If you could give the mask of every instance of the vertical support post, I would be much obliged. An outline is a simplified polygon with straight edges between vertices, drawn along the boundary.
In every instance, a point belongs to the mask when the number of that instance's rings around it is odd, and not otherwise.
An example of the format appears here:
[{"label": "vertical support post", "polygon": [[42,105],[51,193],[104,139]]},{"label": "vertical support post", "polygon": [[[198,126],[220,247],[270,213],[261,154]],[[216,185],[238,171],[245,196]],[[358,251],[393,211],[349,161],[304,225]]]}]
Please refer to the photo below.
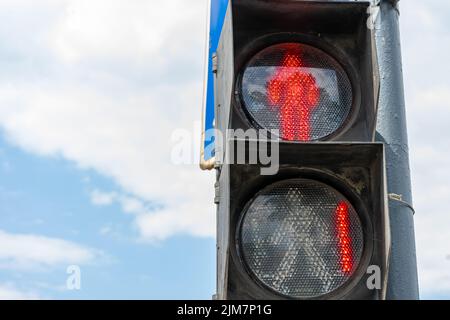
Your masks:
[{"label": "vertical support post", "polygon": [[419,294],[414,225],[414,213],[411,206],[406,205],[412,203],[411,182],[405,104],[399,24],[398,0],[382,0],[379,21],[377,25],[376,36],[380,68],[381,86],[377,131],[377,139],[386,144],[388,192],[398,196],[392,198],[389,205],[391,222],[392,244],[392,252],[391,256],[387,298],[391,300],[414,300],[419,299]]}]

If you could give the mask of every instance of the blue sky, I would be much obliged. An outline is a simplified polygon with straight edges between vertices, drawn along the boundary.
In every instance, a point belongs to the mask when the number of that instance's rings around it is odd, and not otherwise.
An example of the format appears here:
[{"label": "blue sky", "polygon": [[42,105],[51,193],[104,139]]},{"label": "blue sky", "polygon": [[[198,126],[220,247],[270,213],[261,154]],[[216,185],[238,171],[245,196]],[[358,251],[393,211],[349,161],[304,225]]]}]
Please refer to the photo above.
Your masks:
[{"label": "blue sky", "polygon": [[[213,174],[199,172],[196,165],[174,165],[171,161],[174,133],[179,129],[189,130],[197,138],[201,109],[205,37],[206,1],[105,0],[0,0],[0,142],[0,298],[41,298],[45,299],[112,298],[161,299],[166,298],[209,299],[215,290],[215,214],[213,202]],[[450,46],[450,4],[441,0],[401,0],[405,78],[415,198],[418,252],[422,293],[424,298],[450,298],[450,203],[450,178],[447,124],[450,114],[450,64],[446,62]],[[66,288],[66,268],[71,265],[80,265],[82,273],[82,291],[71,291]],[[196,160],[198,146],[196,138],[192,146],[192,163]]]},{"label": "blue sky", "polygon": [[[80,171],[73,163],[57,158],[51,159],[32,157],[2,141],[0,144],[2,169],[0,173],[1,186],[2,230],[19,234],[36,234],[55,239],[64,239],[90,250],[97,250],[92,261],[86,261],[86,265],[82,265],[82,291],[71,291],[66,289],[65,284],[67,277],[65,264],[47,265],[42,261],[35,261],[24,267],[0,268],[0,281],[21,290],[31,297],[69,299],[141,299],[188,298],[209,299],[213,292],[214,277],[215,245],[213,239],[199,239],[183,236],[177,236],[160,244],[151,245],[139,243],[137,233],[132,227],[132,218],[123,214],[120,206],[102,207],[93,206],[91,202],[91,186],[119,189],[113,181],[108,180],[92,171]],[[114,228],[114,234],[105,234],[105,229]]]}]

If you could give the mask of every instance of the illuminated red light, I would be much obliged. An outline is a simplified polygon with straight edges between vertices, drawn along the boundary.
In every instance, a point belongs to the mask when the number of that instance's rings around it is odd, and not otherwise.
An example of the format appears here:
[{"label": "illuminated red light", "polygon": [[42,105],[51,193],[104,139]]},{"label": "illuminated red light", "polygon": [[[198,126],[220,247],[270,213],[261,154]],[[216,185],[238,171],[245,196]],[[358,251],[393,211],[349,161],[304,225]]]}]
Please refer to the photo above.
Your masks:
[{"label": "illuminated red light", "polygon": [[336,227],[337,231],[340,260],[341,271],[346,274],[352,273],[353,267],[353,263],[352,240],[350,234],[349,206],[346,202],[342,201],[338,205],[336,209]]},{"label": "illuminated red light", "polygon": [[285,140],[294,141],[311,141],[311,113],[318,104],[320,96],[320,92],[317,86],[314,76],[301,70],[303,66],[300,56],[300,51],[297,52],[290,52],[286,54],[281,65],[276,72],[274,76],[269,82],[267,88],[267,94],[270,105],[280,107],[281,121],[281,135]]}]

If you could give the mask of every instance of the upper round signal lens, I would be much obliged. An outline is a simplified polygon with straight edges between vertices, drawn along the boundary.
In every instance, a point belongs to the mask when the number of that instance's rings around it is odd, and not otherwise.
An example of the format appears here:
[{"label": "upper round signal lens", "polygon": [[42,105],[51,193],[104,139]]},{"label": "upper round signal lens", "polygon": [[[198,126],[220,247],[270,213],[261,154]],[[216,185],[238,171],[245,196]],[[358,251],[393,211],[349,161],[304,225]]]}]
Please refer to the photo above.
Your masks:
[{"label": "upper round signal lens", "polygon": [[250,116],[260,127],[270,130],[279,130],[281,139],[291,141],[313,141],[326,139],[343,127],[350,115],[353,103],[352,85],[347,74],[340,64],[332,57],[321,50],[308,45],[297,43],[284,43],[271,46],[256,54],[248,63],[242,77],[241,92],[244,106]]}]

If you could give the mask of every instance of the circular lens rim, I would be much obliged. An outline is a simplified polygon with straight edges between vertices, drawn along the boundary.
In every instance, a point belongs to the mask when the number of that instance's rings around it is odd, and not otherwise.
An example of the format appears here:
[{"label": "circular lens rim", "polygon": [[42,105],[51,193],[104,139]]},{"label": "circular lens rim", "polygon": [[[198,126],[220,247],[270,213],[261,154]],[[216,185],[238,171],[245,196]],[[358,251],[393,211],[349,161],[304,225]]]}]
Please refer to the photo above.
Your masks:
[{"label": "circular lens rim", "polygon": [[[324,55],[328,56],[333,60],[342,68],[350,83],[352,92],[351,91],[352,102],[349,112],[346,118],[336,130],[329,134],[319,139],[304,141],[306,143],[336,140],[350,129],[357,117],[359,113],[361,105],[361,91],[357,73],[346,55],[340,50],[323,39],[318,37],[296,33],[278,33],[264,36],[257,39],[244,48],[236,61],[238,71],[235,85],[234,96],[236,108],[241,119],[250,127],[266,130],[252,114],[248,109],[243,96],[243,80],[245,72],[255,57],[268,48],[279,45],[292,43],[293,44],[305,45],[321,51]],[[280,135],[275,135],[282,141],[287,141]],[[268,132],[268,137],[275,136],[270,132]],[[301,141],[295,140],[291,142],[299,142]]]},{"label": "circular lens rim", "polygon": [[[350,293],[352,289],[356,288],[365,275],[373,253],[374,243],[373,226],[367,210],[364,203],[350,187],[344,182],[334,176],[331,176],[320,171],[304,169],[300,170],[291,168],[297,173],[293,175],[291,169],[286,169],[281,172],[279,179],[270,181],[261,188],[261,187],[249,197],[243,201],[244,205],[237,209],[238,218],[234,236],[235,250],[239,263],[248,279],[274,298],[300,301],[340,299]],[[241,244],[243,223],[250,207],[259,196],[275,188],[280,184],[295,180],[302,180],[302,179],[324,184],[340,193],[352,206],[356,212],[361,223],[361,227],[363,234],[363,248],[359,264],[353,273],[341,286],[334,290],[325,294],[311,297],[300,297],[290,296],[277,291],[266,284],[256,275],[248,263]]]}]

